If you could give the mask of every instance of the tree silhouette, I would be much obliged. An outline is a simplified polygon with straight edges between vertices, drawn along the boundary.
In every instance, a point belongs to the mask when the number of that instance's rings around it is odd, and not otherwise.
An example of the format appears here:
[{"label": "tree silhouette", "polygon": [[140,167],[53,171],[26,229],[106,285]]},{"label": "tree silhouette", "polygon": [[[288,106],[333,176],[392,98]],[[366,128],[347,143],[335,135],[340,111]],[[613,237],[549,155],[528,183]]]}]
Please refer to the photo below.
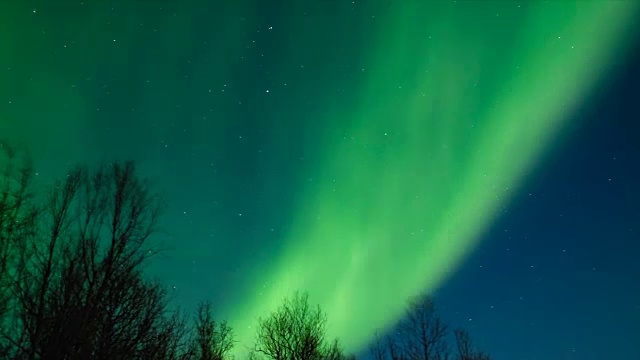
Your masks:
[{"label": "tree silhouette", "polygon": [[382,339],[377,331],[374,335],[374,339],[375,339],[371,347],[371,355],[373,359],[374,360],[385,360],[387,352],[385,351],[387,350],[384,344]]},{"label": "tree silhouette", "polygon": [[[0,141],[0,327],[6,326],[5,322],[11,305],[11,293],[12,281],[16,272],[21,254],[25,252],[27,239],[32,236],[38,212],[33,203],[32,179],[33,175],[31,160],[26,153],[11,146],[7,142]],[[4,352],[0,348],[0,356]]]},{"label": "tree silhouette", "polygon": [[10,293],[15,302],[11,307],[1,334],[8,358],[25,359],[160,359],[177,357],[181,352],[183,327],[180,315],[168,316],[167,297],[161,286],[144,278],[141,266],[154,251],[144,247],[156,228],[161,206],[158,197],[150,191],[149,184],[138,177],[133,163],[105,165],[92,173],[80,166],[71,170],[63,182],[57,182],[50,193],[34,228],[16,262],[16,270],[9,275]]},{"label": "tree silhouette", "polygon": [[447,333],[447,327],[436,313],[433,301],[427,296],[421,296],[411,300],[405,317],[398,325],[398,337],[395,341],[405,358],[411,360],[443,360],[447,358],[448,354],[448,347],[446,339]]},{"label": "tree silhouette", "polygon": [[333,360],[346,359],[337,340],[330,343],[325,342],[325,328],[327,320],[326,314],[319,307],[311,308],[308,302],[308,294],[295,293],[292,298],[286,298],[281,306],[266,318],[259,320],[255,351],[273,360],[318,360],[322,359]]},{"label": "tree silhouette", "polygon": [[491,358],[488,354],[476,350],[470,337],[467,331],[462,329],[458,329],[454,331],[456,347],[457,351],[456,360],[490,360]]},{"label": "tree silhouette", "polygon": [[[159,282],[148,279],[144,273],[147,260],[156,253],[150,241],[157,227],[163,204],[148,182],[140,178],[131,162],[104,165],[93,171],[79,166],[72,169],[43,196],[36,196],[32,183],[33,170],[27,154],[0,142],[0,359],[17,360],[82,360],[226,360],[234,344],[233,331],[225,321],[214,321],[210,303],[201,303],[189,325],[182,313],[171,307],[166,290]],[[338,340],[326,340],[327,315],[318,307],[310,307],[307,294],[296,293],[272,313],[258,321],[256,341],[250,359],[295,360],[348,360]],[[410,302],[405,318],[399,322],[395,333],[384,341],[378,335],[373,354],[375,360],[446,360],[450,358],[447,327],[436,313],[430,297],[422,296]],[[488,355],[475,349],[467,332],[458,329],[454,334],[455,360],[491,360]]]},{"label": "tree silhouette", "polygon": [[[375,340],[370,349],[371,355],[375,360],[446,360],[452,358],[449,342],[450,335],[447,326],[437,314],[432,299],[427,296],[423,295],[410,301],[403,319],[397,323],[393,333],[386,337],[386,341],[376,334]],[[468,333],[460,329],[453,332],[456,352],[454,359],[459,360],[491,360],[490,356],[483,352],[476,351]]]},{"label": "tree silhouette", "polygon": [[192,348],[190,356],[198,360],[223,360],[227,358],[234,345],[233,332],[231,328],[225,321],[218,323],[213,318],[210,303],[203,303],[199,305],[196,315],[195,326],[196,334],[192,344]]}]

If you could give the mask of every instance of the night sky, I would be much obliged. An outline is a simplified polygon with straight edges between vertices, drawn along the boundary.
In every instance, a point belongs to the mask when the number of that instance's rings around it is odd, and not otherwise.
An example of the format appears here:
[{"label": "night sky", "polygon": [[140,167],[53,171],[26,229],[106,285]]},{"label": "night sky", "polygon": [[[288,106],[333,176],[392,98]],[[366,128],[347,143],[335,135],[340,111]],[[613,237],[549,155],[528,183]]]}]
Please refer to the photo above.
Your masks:
[{"label": "night sky", "polygon": [[133,159],[166,197],[168,206],[156,244],[164,252],[150,264],[149,272],[170,286],[175,303],[190,311],[202,300],[211,300],[220,316],[228,318],[243,344],[252,337],[256,317],[264,314],[293,290],[306,291],[329,315],[330,334],[339,336],[350,351],[365,349],[376,329],[387,329],[400,318],[407,298],[424,291],[433,295],[442,316],[453,326],[467,327],[479,345],[498,360],[640,359],[640,122],[640,77],[639,4],[634,1],[292,1],[3,1],[0,5],[0,139],[27,146],[35,160],[39,187],[63,175],[71,164]]}]

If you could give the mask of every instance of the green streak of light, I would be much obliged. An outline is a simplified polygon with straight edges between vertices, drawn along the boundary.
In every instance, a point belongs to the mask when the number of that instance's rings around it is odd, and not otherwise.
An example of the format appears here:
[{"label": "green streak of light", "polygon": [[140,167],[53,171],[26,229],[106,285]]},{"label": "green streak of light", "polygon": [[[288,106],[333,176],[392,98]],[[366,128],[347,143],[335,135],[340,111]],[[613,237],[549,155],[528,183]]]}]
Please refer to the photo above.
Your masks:
[{"label": "green streak of light", "polygon": [[252,342],[256,318],[266,314],[294,290],[307,290],[313,303],[318,302],[329,315],[329,336],[339,336],[349,351],[366,344],[375,329],[390,326],[401,314],[408,296],[437,288],[476,245],[480,234],[505,203],[547,145],[606,68],[612,64],[611,55],[622,47],[637,2],[500,2],[415,2],[403,2],[392,10],[373,54],[362,96],[353,114],[341,114],[339,119],[352,125],[349,132],[327,136],[327,157],[312,187],[302,194],[297,219],[289,235],[290,247],[255,285],[255,297],[238,307],[231,320],[242,344]]}]

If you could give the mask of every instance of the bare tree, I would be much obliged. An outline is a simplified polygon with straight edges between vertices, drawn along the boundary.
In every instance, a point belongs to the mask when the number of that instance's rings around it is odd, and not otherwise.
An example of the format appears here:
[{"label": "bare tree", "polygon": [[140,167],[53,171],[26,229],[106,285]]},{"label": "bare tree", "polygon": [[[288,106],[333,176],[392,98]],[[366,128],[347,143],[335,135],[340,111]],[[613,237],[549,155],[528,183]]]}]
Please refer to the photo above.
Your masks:
[{"label": "bare tree", "polygon": [[[26,252],[27,239],[34,235],[35,222],[38,215],[38,210],[33,202],[34,196],[32,183],[33,175],[32,163],[26,151],[21,151],[0,140],[0,328],[7,326],[9,312],[12,306],[11,288],[17,271],[20,257]],[[0,355],[4,355],[2,350],[6,348],[6,343],[0,343]]]},{"label": "bare tree", "polygon": [[[431,299],[427,296],[420,296],[410,301],[405,316],[397,325],[397,329],[394,335],[387,337],[387,348],[389,357],[393,360],[447,360],[449,357],[449,352],[447,340],[447,327],[436,313],[434,305]],[[382,350],[380,339],[377,344],[378,348],[375,354],[378,360],[386,357],[387,351]]]},{"label": "bare tree", "polygon": [[374,339],[375,339],[370,348],[371,357],[375,360],[385,360],[386,354],[386,349],[383,344],[380,336],[377,330],[374,335]]},{"label": "bare tree", "polygon": [[469,335],[467,331],[460,329],[454,331],[457,353],[457,360],[468,360],[472,359],[473,353],[473,346]]},{"label": "bare tree", "polygon": [[405,353],[405,349],[404,349],[396,342],[399,340],[392,338],[394,337],[388,337],[387,342],[389,353],[391,360],[406,360],[409,358],[408,357]]},{"label": "bare tree", "polygon": [[195,338],[193,342],[191,353],[191,357],[200,360],[223,360],[229,357],[229,353],[232,349],[234,345],[233,331],[226,321],[216,322],[213,317],[210,303],[201,303],[198,308],[195,321]]},{"label": "bare tree", "polygon": [[457,354],[456,360],[491,360],[491,357],[487,354],[483,352],[476,350],[468,332],[462,329],[458,329],[454,331]]},{"label": "bare tree", "polygon": [[[374,341],[370,349],[371,355],[374,360],[446,360],[452,358],[448,343],[449,335],[447,327],[436,313],[433,302],[428,296],[420,296],[410,301],[404,317],[396,326],[393,333],[386,337],[386,343],[376,332]],[[476,350],[468,333],[463,329],[454,330],[455,360],[492,360],[488,354]]]},{"label": "bare tree", "polygon": [[334,339],[330,344],[324,347],[323,355],[320,357],[324,360],[355,360],[355,355],[345,355],[342,347],[338,339]]},{"label": "bare tree", "polygon": [[[118,163],[104,166],[93,172],[83,167],[72,168],[63,181],[56,182],[43,203],[38,203],[31,186],[33,170],[27,158],[0,141],[0,358],[14,360],[59,359],[134,360],[225,360],[234,344],[232,329],[224,322],[214,322],[210,305],[204,302],[198,309],[193,327],[188,327],[180,312],[171,312],[166,291],[157,281],[151,281],[144,276],[144,263],[155,253],[149,242],[157,226],[162,203],[147,182],[139,178],[132,163]],[[310,307],[307,294],[297,293],[266,318],[259,320],[256,343],[250,357],[278,360],[348,360],[338,340],[327,341],[325,333],[327,317],[319,307]],[[436,314],[432,301],[424,296],[412,301],[394,336],[386,338],[386,346],[378,336],[374,360],[448,360],[447,328]],[[490,356],[475,350],[467,332],[455,331],[457,360],[490,360]]]},{"label": "bare tree", "polygon": [[286,298],[281,306],[269,316],[259,321],[255,351],[273,360],[300,360],[345,359],[337,340],[331,343],[325,343],[325,329],[327,318],[318,305],[315,309],[309,306],[307,294],[295,293],[292,298]]},{"label": "bare tree", "polygon": [[17,271],[13,272],[11,294],[16,300],[9,326],[3,328],[2,337],[8,345],[7,358],[26,359],[171,359],[180,357],[184,327],[180,316],[168,316],[166,293],[162,287],[144,278],[142,265],[153,252],[146,244],[156,227],[160,209],[160,200],[150,191],[149,184],[138,177],[132,163],[106,165],[91,174],[86,168],[78,167],[69,172],[65,180],[55,184],[32,236],[18,261]]}]

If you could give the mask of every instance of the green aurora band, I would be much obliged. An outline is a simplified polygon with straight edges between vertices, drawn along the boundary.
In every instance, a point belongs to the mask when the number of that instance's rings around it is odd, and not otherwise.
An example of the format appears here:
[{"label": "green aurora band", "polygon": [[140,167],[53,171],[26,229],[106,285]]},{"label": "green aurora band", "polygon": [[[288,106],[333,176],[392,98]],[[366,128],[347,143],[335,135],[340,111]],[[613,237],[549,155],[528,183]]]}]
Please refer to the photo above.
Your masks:
[{"label": "green aurora band", "polygon": [[[295,290],[308,291],[312,302],[320,304],[329,316],[328,335],[339,337],[349,352],[366,345],[376,329],[389,328],[401,315],[408,297],[436,289],[476,245],[479,237],[565,123],[572,113],[629,42],[637,8],[636,1],[541,1],[518,3],[399,1],[385,13],[369,68],[363,70],[370,74],[354,111],[330,109],[318,120],[338,119],[351,127],[347,134],[325,134],[328,147],[338,151],[327,153],[318,175],[302,193],[288,247],[251,287],[254,297],[232,309],[230,323],[235,327],[240,344],[247,345],[254,337],[256,319],[268,313]],[[336,148],[335,138],[343,142]]]}]

